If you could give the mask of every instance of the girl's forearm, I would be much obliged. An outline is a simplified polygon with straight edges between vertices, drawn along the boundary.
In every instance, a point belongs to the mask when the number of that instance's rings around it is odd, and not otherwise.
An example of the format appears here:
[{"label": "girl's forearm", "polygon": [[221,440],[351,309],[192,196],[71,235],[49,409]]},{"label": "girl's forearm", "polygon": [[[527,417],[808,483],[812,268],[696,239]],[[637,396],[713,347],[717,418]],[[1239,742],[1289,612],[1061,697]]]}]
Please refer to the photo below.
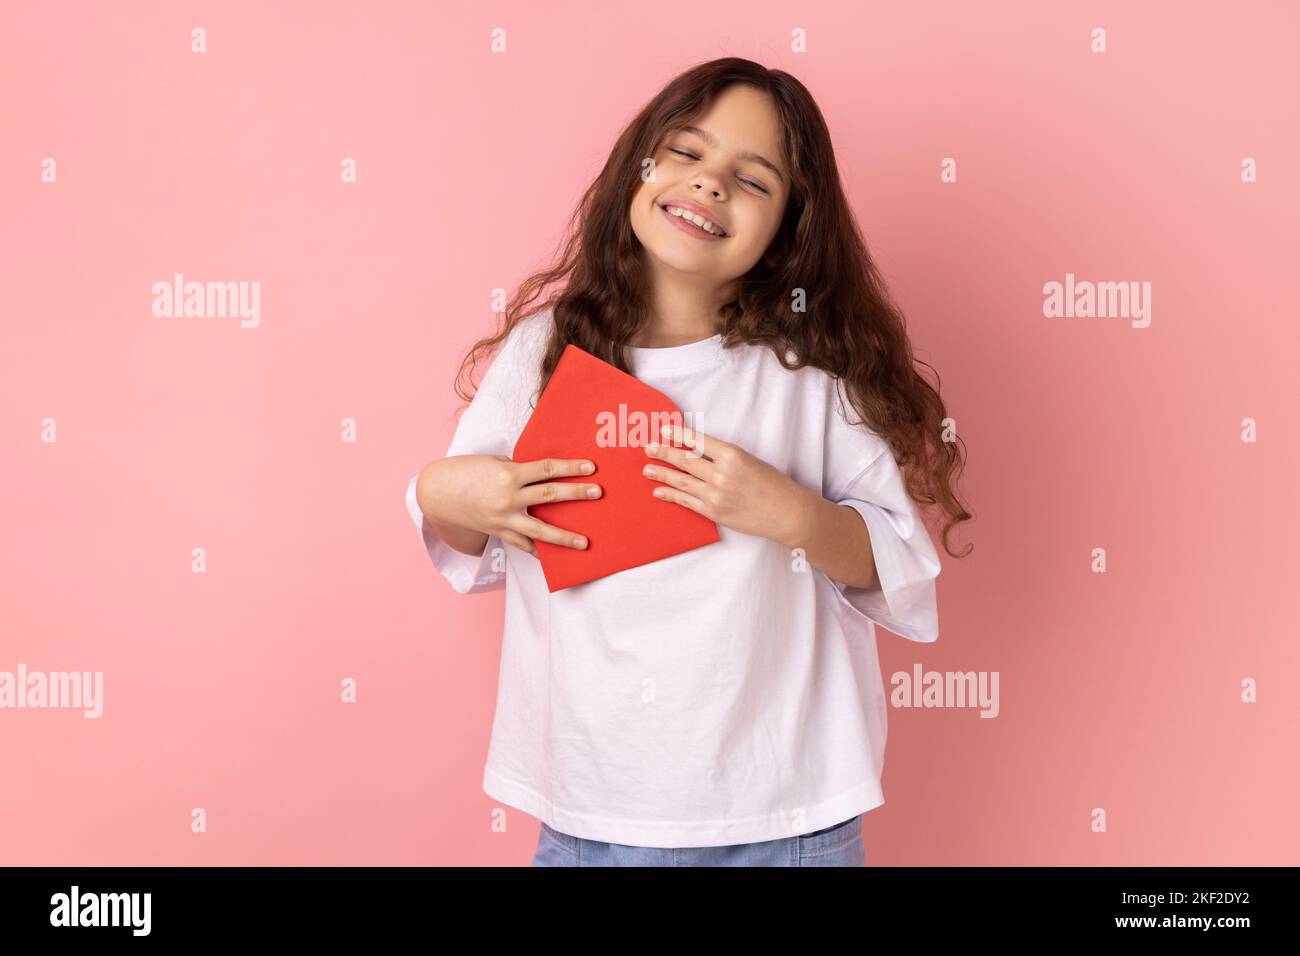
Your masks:
[{"label": "girl's forearm", "polygon": [[852,587],[875,589],[879,584],[869,531],[860,513],[850,506],[834,503],[797,484],[798,490],[794,497],[788,525],[774,539],[791,549],[802,547],[806,561],[831,578]]},{"label": "girl's forearm", "polygon": [[442,540],[455,551],[474,556],[481,556],[488,540],[487,534],[450,523],[443,509],[447,503],[447,496],[442,492],[438,483],[440,463],[447,459],[440,459],[429,463],[418,476],[416,499],[425,520]]}]

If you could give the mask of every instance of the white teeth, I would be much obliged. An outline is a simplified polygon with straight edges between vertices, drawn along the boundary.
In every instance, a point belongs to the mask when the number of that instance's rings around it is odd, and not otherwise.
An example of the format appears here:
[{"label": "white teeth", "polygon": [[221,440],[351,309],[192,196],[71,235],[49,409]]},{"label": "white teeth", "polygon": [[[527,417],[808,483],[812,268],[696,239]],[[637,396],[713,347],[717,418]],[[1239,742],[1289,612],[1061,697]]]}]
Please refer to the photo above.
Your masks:
[{"label": "white teeth", "polygon": [[672,206],[668,206],[667,211],[673,215],[687,220],[713,235],[726,235],[723,231],[701,216],[679,207]]}]

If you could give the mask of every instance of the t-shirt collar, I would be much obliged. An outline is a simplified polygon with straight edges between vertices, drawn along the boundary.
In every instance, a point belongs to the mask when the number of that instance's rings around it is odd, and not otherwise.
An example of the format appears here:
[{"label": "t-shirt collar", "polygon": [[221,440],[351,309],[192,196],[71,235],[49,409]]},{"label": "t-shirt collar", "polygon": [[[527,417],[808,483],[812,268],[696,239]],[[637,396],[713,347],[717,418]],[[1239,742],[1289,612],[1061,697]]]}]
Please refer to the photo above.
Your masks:
[{"label": "t-shirt collar", "polygon": [[660,374],[693,370],[709,367],[716,364],[721,357],[723,334],[719,333],[707,338],[680,346],[664,348],[645,348],[628,346],[626,350],[635,374]]}]

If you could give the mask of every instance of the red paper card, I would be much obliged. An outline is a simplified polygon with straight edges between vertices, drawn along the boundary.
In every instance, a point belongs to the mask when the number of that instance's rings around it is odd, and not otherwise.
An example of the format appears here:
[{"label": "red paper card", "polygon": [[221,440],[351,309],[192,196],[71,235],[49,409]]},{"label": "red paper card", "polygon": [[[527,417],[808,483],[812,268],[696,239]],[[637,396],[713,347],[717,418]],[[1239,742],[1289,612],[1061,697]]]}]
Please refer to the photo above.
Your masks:
[{"label": "red paper card", "polygon": [[597,466],[593,475],[564,477],[553,480],[600,484],[601,498],[543,503],[529,507],[529,514],[553,526],[586,536],[588,548],[576,549],[539,540],[535,544],[550,593],[720,541],[715,522],[682,505],[653,497],[653,489],[664,484],[641,473],[647,463],[668,469],[674,466],[645,454],[644,443],[674,444],[658,432],[663,423],[687,424],[671,399],[632,376],[571,344],[565,350],[513,450],[512,461],[521,462],[547,458],[590,460]]}]

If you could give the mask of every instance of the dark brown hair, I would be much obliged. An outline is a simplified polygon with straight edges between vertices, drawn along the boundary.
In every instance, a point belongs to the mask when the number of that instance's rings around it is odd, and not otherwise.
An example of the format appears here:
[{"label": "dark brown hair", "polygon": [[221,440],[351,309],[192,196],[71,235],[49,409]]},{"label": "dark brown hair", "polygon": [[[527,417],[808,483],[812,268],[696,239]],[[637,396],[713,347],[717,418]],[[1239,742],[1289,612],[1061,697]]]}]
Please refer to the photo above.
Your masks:
[{"label": "dark brown hair", "polygon": [[[642,159],[655,156],[667,133],[705,112],[724,89],[739,82],[770,94],[782,127],[782,146],[792,181],[783,221],[763,258],[736,283],[736,296],[721,309],[723,346],[744,342],[771,348],[786,369],[816,366],[840,380],[857,416],[892,447],[911,497],[921,505],[939,504],[947,518],[942,533],[943,549],[957,557],[948,538],[957,523],[971,518],[953,488],[965,462],[964,443],[944,440],[947,412],[938,392],[918,372],[913,354],[900,310],[894,305],[865,244],[843,191],[827,126],[811,94],[793,75],[741,58],[724,58],[697,65],[674,79],[624,128],[601,171],[574,211],[553,266],[528,277],[508,300],[499,332],[476,343],[461,363],[456,383],[456,393],[468,403],[473,395],[461,385],[522,319],[551,307],[556,327],[544,355],[539,382],[543,389],[567,344],[575,345],[622,370],[632,372],[623,350],[648,322],[642,246],[630,226],[629,205],[641,184]],[[792,293],[803,289],[805,312],[792,309]],[[786,362],[787,349],[797,358],[793,365]],[[532,305],[546,291],[542,305]]]}]

